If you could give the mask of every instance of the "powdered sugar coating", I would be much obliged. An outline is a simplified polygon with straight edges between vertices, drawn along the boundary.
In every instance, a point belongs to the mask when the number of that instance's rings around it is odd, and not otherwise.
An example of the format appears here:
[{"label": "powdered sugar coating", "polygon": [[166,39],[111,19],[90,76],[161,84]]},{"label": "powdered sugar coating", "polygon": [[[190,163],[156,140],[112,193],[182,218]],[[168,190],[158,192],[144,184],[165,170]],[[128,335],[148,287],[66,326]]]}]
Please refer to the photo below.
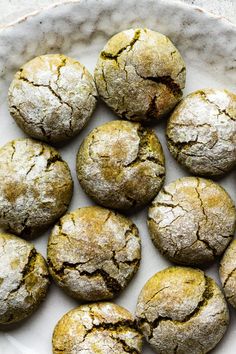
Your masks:
[{"label": "powdered sugar coating", "polygon": [[80,147],[77,157],[77,176],[82,187],[90,197],[91,197],[99,204],[103,206],[118,209],[127,209],[144,205],[154,198],[154,197],[160,189],[164,180],[165,172],[165,166],[164,157],[161,145],[153,130],[145,129],[138,123],[134,123],[125,121],[111,121],[96,128],[87,136]]},{"label": "powdered sugar coating", "polygon": [[136,309],[136,314],[139,327],[147,340],[157,353],[164,354],[203,354],[207,353],[216,346],[223,336],[227,328],[229,321],[229,315],[226,303],[224,297],[216,283],[210,278],[204,275],[202,271],[196,269],[180,267],[171,267],[159,272],[149,279],[143,288],[139,296]]},{"label": "powdered sugar coating", "polygon": [[233,307],[236,308],[236,240],[233,240],[227,249],[220,263],[220,265],[219,272],[221,281],[226,298]]},{"label": "powdered sugar coating", "polygon": [[54,149],[45,144],[29,139],[17,139],[6,144],[0,150],[0,225],[5,228],[18,235],[27,238],[33,237],[46,228],[61,216],[67,210],[72,194],[73,184],[68,166],[61,158],[58,152]]},{"label": "powdered sugar coating", "polygon": [[43,258],[35,249],[33,245],[17,237],[10,234],[5,234],[1,233],[0,236],[0,325],[5,325],[17,322],[31,315],[39,305],[46,295],[49,284],[49,276],[45,260]]},{"label": "powdered sugar coating", "polygon": [[37,57],[25,64],[16,74],[10,86],[8,98],[10,112],[18,124],[26,133],[32,137],[52,143],[57,143],[67,141],[77,134],[84,126],[94,111],[97,99],[97,94],[93,78],[86,68],[78,61],[64,55],[58,54],[50,54]]},{"label": "powdered sugar coating", "polygon": [[69,294],[79,300],[92,301],[111,299],[126,286],[138,269],[141,255],[140,242],[140,238],[136,226],[128,219],[121,215],[107,209],[99,207],[84,207],[65,215],[54,228],[49,239],[48,248],[48,261],[50,271],[56,282]]},{"label": "powdered sugar coating", "polygon": [[166,115],[172,110],[182,97],[182,91],[185,85],[185,64],[179,52],[168,38],[162,34],[145,28],[139,28],[122,31],[114,36],[109,40],[100,54],[94,74],[95,80],[99,94],[106,103],[110,107],[121,117],[135,121],[155,121]]},{"label": "powdered sugar coating", "polygon": [[177,107],[168,122],[167,131],[168,146],[170,151],[175,158],[192,173],[197,175],[214,176],[222,175],[232,169],[236,164],[236,95],[226,90],[212,89],[207,89],[203,90],[199,90],[188,95]]},{"label": "powdered sugar coating", "polygon": [[83,354],[87,353],[94,354],[123,354],[128,353],[137,354],[141,353],[142,345],[142,336],[136,328],[134,319],[130,312],[116,304],[105,302],[87,305],[83,305],[78,307],[64,315],[55,328],[53,336],[53,354],[58,354],[62,352],[65,354]]},{"label": "powdered sugar coating", "polygon": [[166,256],[172,261],[182,264],[202,265],[211,262],[224,251],[232,238],[236,227],[236,212],[234,204],[232,200],[225,190],[219,185],[210,180],[193,177],[183,177],[171,183],[163,188],[153,202],[149,209],[149,214],[148,224],[151,237],[156,247]]}]

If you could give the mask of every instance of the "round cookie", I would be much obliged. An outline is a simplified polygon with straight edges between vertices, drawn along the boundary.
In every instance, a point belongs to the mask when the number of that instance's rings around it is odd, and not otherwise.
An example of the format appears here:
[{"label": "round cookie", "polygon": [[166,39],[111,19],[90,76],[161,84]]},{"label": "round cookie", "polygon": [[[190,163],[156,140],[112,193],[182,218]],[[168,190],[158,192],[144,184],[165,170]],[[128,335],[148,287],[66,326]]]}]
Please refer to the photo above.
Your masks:
[{"label": "round cookie", "polygon": [[0,233],[0,325],[2,326],[14,323],[24,319],[32,314],[38,307],[45,297],[49,286],[49,276],[45,260],[35,249],[33,245],[28,242],[10,234]]},{"label": "round cookie", "polygon": [[233,237],[236,225],[236,212],[234,204],[232,200],[225,190],[219,185],[210,180],[194,177],[183,177],[175,181],[164,187],[153,201],[149,209],[148,218],[148,225],[150,234],[155,246],[159,249],[161,253],[174,262],[182,264],[203,265],[214,261],[215,257],[221,255]]},{"label": "round cookie", "polygon": [[136,272],[139,266],[141,254],[140,238],[137,227],[128,219],[121,215],[107,209],[95,206],[81,208],[65,215],[54,228],[49,239],[48,248],[48,262],[50,272],[56,282],[70,295],[79,300],[92,301],[111,299],[127,286],[128,283]]},{"label": "round cookie", "polygon": [[63,316],[56,326],[53,335],[53,354],[58,354],[63,352],[63,354],[82,354],[86,353],[93,354],[123,354],[128,353],[137,354],[141,353],[142,345],[142,336],[137,329],[134,319],[130,312],[118,305],[105,302],[79,306]]},{"label": "round cookie", "polygon": [[152,277],[148,281],[144,286],[139,296],[136,309],[136,314],[138,325],[146,339],[157,353],[162,354],[170,353],[181,354],[205,354],[215,347],[223,336],[227,328],[229,321],[229,315],[226,302],[223,295],[214,280],[204,275],[202,271],[196,269],[181,267],[171,267],[157,273]]},{"label": "round cookie", "polygon": [[220,264],[219,272],[221,281],[226,298],[233,307],[236,308],[236,240],[233,240],[225,252]]},{"label": "round cookie", "polygon": [[168,122],[166,134],[167,134],[168,148],[175,159],[192,173],[196,175],[209,176],[219,176],[224,174],[236,166],[236,95],[226,90],[212,89],[207,89],[194,92],[189,95],[180,103],[171,116]]},{"label": "round cookie", "polygon": [[152,130],[143,128],[139,123],[135,123],[116,120],[118,121],[111,121],[96,128],[87,136],[80,147],[77,157],[77,176],[82,187],[89,196],[97,203],[103,206],[118,209],[126,209],[143,206],[153,199],[163,184],[165,173],[165,162],[162,147],[156,135]]},{"label": "round cookie", "polygon": [[10,86],[8,96],[10,112],[16,122],[23,131],[32,137],[41,140],[52,143],[60,143],[69,140],[78,133],[85,125],[91,116],[95,108],[97,99],[97,93],[94,81],[92,76],[85,67],[76,60],[60,54],[50,54],[37,57],[26,63],[16,74]]},{"label": "round cookie", "polygon": [[0,148],[0,226],[22,237],[27,238],[35,237],[48,227],[66,212],[72,196],[73,183],[68,165],[62,159],[57,151],[46,144],[29,139],[18,139],[8,143]]},{"label": "round cookie", "polygon": [[182,96],[182,91],[185,86],[186,71],[185,64],[179,52],[173,44],[167,37],[160,33],[143,28],[137,28],[123,31],[115,35],[109,40],[100,54],[95,70],[94,76],[97,88],[100,96],[115,113],[121,117],[129,120],[146,122],[151,121],[156,121],[170,112],[180,100]]}]

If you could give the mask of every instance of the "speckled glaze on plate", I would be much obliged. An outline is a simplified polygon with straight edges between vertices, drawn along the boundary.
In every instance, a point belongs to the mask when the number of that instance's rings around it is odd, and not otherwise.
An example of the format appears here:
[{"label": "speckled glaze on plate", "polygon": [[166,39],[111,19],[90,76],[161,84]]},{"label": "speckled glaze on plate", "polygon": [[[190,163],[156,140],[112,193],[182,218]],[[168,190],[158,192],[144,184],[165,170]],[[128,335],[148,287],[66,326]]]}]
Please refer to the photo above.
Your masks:
[{"label": "speckled glaze on plate", "polygon": [[[161,32],[170,37],[181,53],[187,63],[187,83],[184,94],[205,87],[227,88],[236,93],[236,27],[225,19],[216,17],[205,12],[198,8],[167,0],[81,0],[50,7],[38,13],[31,14],[0,30],[0,119],[1,123],[0,146],[10,140],[24,136],[8,112],[6,99],[8,87],[16,70],[23,64],[35,56],[50,53],[62,53],[77,58],[93,73],[98,54],[109,37],[119,31],[134,27],[147,27]],[[62,315],[79,303],[67,296],[58,288],[52,286],[46,301],[30,319],[17,328],[7,332],[0,332],[0,354],[51,354],[51,338],[54,326]],[[142,239],[142,260],[140,269],[126,290],[115,301],[134,313],[137,297],[144,284],[152,275],[170,264],[154,247],[147,231],[146,220],[147,209],[130,216],[139,228]],[[69,163],[75,184],[73,199],[69,210],[93,204],[91,200],[85,195],[77,181],[75,170],[75,156],[82,139],[96,126],[116,117],[101,101],[87,127],[67,145],[60,150],[63,158]],[[166,146],[165,135],[165,121],[156,125],[155,130],[163,146],[167,164],[166,184],[188,174],[172,158]],[[215,354],[235,354],[236,339],[236,312],[232,310],[230,327],[226,335],[213,352]],[[229,193],[236,203],[236,193],[235,182],[236,172],[235,170],[218,181]],[[45,255],[49,231],[35,242],[36,248]],[[207,269],[207,274],[213,277],[219,283],[217,264]],[[151,348],[145,345],[143,354],[153,354]]]}]

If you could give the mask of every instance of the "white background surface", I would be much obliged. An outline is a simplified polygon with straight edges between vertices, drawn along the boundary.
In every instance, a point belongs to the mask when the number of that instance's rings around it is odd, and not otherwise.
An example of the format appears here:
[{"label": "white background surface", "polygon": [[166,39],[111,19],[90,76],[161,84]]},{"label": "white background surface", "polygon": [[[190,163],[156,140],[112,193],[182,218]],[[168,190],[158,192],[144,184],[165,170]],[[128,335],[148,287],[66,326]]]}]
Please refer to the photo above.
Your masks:
[{"label": "white background surface", "polygon": [[[71,299],[53,284],[45,302],[40,308],[27,322],[23,323],[15,329],[4,333],[0,333],[0,354],[51,354],[51,337],[53,329],[57,321],[63,314],[78,304],[75,300]],[[162,257],[153,245],[148,235],[146,224],[146,210],[132,215],[132,219],[137,225],[140,231],[142,238],[142,247],[143,255],[140,269],[138,273],[127,289],[118,298],[116,302],[134,312],[137,298],[144,282],[158,270],[170,265],[170,263]],[[77,181],[75,171],[75,155],[82,140],[92,128],[115,117],[104,105],[100,104],[87,128],[80,134],[77,140],[72,142],[60,151],[64,159],[69,162],[75,184],[75,191],[70,210],[72,210],[80,206],[84,206],[92,204],[91,200],[82,192]],[[200,61],[201,68],[192,65],[187,61],[188,73],[185,94],[199,88],[210,86],[219,87],[225,86],[231,89],[235,88],[235,82],[223,80],[221,78],[210,74],[211,68]],[[167,174],[166,183],[187,174],[173,159],[170,155],[166,147],[164,133],[165,124],[158,125],[155,129],[164,149],[167,162]],[[231,326],[223,340],[212,353],[217,354],[236,354],[236,311],[231,311]],[[25,1],[16,0],[12,1],[0,0],[0,14],[5,16],[15,9],[19,13],[30,4],[31,10],[37,8],[39,4],[48,4],[54,1],[37,0]],[[6,135],[0,137],[0,145],[13,138],[22,135],[21,131],[17,127],[9,117],[6,102],[0,112],[0,116],[9,119],[7,124],[8,128]],[[98,54],[98,49],[94,48],[92,55],[77,53],[79,60],[86,65],[92,73]],[[222,185],[230,192],[236,202],[236,191],[230,188],[233,184],[235,174],[231,173],[219,182]],[[46,254],[46,246],[48,233],[35,241],[36,248],[44,254]],[[213,266],[207,269],[207,274],[212,276],[219,282],[218,275],[218,265],[214,264]],[[145,346],[143,354],[152,354],[150,347]],[[223,2],[217,1],[219,9]],[[206,3],[217,3],[214,1],[206,1]],[[203,3],[203,1],[195,1],[195,3]]]}]

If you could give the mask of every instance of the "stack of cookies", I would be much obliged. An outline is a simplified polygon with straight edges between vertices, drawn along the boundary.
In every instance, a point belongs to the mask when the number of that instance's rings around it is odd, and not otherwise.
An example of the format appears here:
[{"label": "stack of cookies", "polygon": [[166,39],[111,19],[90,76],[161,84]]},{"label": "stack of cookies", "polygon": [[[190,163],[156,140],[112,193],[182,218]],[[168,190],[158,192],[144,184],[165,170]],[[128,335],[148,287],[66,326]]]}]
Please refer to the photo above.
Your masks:
[{"label": "stack of cookies", "polygon": [[[108,354],[141,353],[143,336],[157,354],[204,354],[213,349],[222,338],[229,323],[229,313],[226,299],[236,308],[236,242],[232,241],[236,226],[236,210],[230,195],[214,179],[230,172],[236,165],[236,95],[224,89],[204,88],[183,97],[186,79],[186,68],[182,55],[165,35],[143,28],[121,31],[111,38],[100,53],[93,77],[81,62],[61,54],[49,54],[34,58],[18,70],[9,88],[9,110],[18,125],[30,138],[17,139],[0,148],[0,225],[4,231],[0,235],[0,325],[6,328],[25,319],[35,311],[46,296],[51,277],[65,293],[82,303],[62,317],[56,326],[53,335],[53,354]],[[141,257],[141,237],[137,227],[129,218],[130,213],[137,213],[148,205],[147,223],[151,239],[161,254],[175,265],[155,273],[144,285],[137,300],[136,315],[112,302],[127,286],[139,268]],[[72,173],[56,148],[73,140],[86,125],[95,110],[99,96],[118,118],[93,129],[81,143],[76,158],[76,173],[81,187],[96,205],[86,206],[67,212],[73,193]],[[193,176],[183,177],[164,185],[166,172],[164,150],[152,126],[167,117],[166,142],[171,155]],[[52,226],[48,242],[46,261],[29,241],[37,236]],[[206,267],[219,259],[223,255],[219,271],[222,289],[199,268]]]}]

